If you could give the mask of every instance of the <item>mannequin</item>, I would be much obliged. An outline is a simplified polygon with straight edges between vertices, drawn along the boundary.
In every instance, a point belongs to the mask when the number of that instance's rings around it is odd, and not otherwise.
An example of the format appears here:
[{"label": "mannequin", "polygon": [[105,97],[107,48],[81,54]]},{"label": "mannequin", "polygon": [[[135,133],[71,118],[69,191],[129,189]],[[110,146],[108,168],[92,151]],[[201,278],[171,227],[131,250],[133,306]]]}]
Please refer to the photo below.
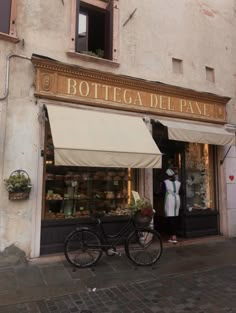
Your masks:
[{"label": "mannequin", "polygon": [[171,169],[167,169],[166,174],[166,178],[164,181],[163,185],[162,190],[165,194],[164,207],[165,214],[167,222],[169,237],[170,235],[168,242],[176,244],[177,242],[176,232],[177,230],[177,218],[179,214],[180,204],[180,199],[179,192],[181,185],[181,183],[176,179],[174,171]]}]

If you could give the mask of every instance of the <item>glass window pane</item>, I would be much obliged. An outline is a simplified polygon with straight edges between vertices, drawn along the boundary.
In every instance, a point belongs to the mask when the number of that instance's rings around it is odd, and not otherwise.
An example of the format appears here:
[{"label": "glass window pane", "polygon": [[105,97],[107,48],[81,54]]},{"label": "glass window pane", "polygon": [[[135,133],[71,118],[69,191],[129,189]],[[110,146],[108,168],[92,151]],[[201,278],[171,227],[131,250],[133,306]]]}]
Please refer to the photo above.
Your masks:
[{"label": "glass window pane", "polygon": [[87,32],[87,15],[83,13],[80,13],[79,15],[79,19],[78,32],[79,36],[86,36]]},{"label": "glass window pane", "polygon": [[7,33],[7,34],[9,33],[10,25],[11,7],[11,1],[9,0],[1,0],[0,9],[0,32]]},{"label": "glass window pane", "polygon": [[186,158],[186,194],[187,208],[189,212],[196,210],[215,209],[215,196],[214,185],[215,187],[214,176],[213,147],[207,144],[203,144],[189,143],[187,147]]}]

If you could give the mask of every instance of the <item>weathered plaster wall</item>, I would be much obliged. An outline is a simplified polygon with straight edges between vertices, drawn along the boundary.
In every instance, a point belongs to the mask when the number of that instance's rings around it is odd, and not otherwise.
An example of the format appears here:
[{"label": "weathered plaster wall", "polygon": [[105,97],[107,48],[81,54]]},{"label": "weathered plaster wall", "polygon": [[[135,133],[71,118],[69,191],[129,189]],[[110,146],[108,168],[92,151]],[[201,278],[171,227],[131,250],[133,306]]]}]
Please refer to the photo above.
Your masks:
[{"label": "weathered plaster wall", "polygon": [[[24,39],[24,45],[20,43],[16,45],[18,51],[23,52],[27,55],[34,53],[41,54],[62,61],[70,63],[117,73],[185,87],[201,91],[211,92],[222,95],[234,96],[235,88],[232,79],[234,72],[232,68],[235,48],[233,44],[235,24],[234,0],[223,1],[219,0],[209,0],[205,1],[197,0],[190,1],[186,0],[177,1],[169,0],[151,0],[147,1],[139,0],[120,0],[120,23],[119,27],[120,39],[120,67],[114,68],[104,65],[86,62],[79,59],[68,57],[66,53],[70,49],[71,39],[71,1],[59,1],[53,0],[49,2],[37,0],[27,5],[28,1],[22,0],[18,2],[17,33],[20,39]],[[178,58],[183,60],[183,75],[174,74],[172,70],[172,58]],[[214,68],[216,80],[214,84],[205,80],[205,65]],[[136,9],[134,15],[126,25],[122,26],[129,16]]]},{"label": "weathered plaster wall", "polygon": [[227,231],[229,236],[236,236],[236,199],[235,195],[236,191],[236,147],[232,146],[227,156],[225,167],[226,182],[227,202],[227,217],[228,227]]},{"label": "weathered plaster wall", "polygon": [[[28,6],[26,0],[21,0],[18,4],[18,22],[21,26],[17,28],[19,37],[24,40],[24,47],[19,43],[19,49],[29,55],[33,52],[66,62],[116,73],[176,85],[201,91],[210,92],[231,97],[235,97],[235,87],[233,83],[235,79],[233,67],[235,51],[234,29],[236,25],[234,0],[223,1],[219,0],[209,0],[205,1],[197,0],[190,1],[186,0],[177,1],[169,0],[151,0],[147,1],[139,0],[120,0],[120,13],[119,35],[120,49],[119,56],[120,66],[116,68],[94,63],[89,63],[80,59],[68,57],[66,52],[70,50],[71,42],[71,1],[55,1],[46,2],[42,0],[35,1]],[[183,59],[183,74],[174,74],[172,68],[172,58]],[[229,122],[236,120],[236,108],[233,100],[227,105]],[[215,83],[206,81],[205,66],[215,69]],[[136,9],[134,15],[125,26],[123,26],[129,16]]]},{"label": "weathered plaster wall", "polygon": [[[29,255],[31,251],[32,213],[35,211],[36,203],[38,168],[38,159],[40,155],[40,146],[39,135],[40,125],[38,121],[38,108],[33,95],[34,69],[30,60],[16,58],[12,58],[10,62],[10,73],[9,80],[10,86],[8,99],[0,103],[4,111],[1,121],[1,127],[5,132],[1,133],[1,159],[0,204],[0,252],[10,245],[14,245],[18,247]],[[8,195],[3,180],[8,177],[10,173],[17,169],[22,169],[26,170],[32,180],[33,186],[29,201],[8,201]],[[4,85],[4,80],[1,80],[1,85]]]},{"label": "weathered plaster wall", "polygon": [[[66,53],[70,49],[71,41],[71,1],[46,0],[18,0],[17,5],[17,32],[20,42],[16,44],[0,40],[0,99],[4,93],[6,71],[6,57],[11,53],[21,54],[30,57],[34,53],[46,56],[64,62],[111,72],[184,87],[231,97],[233,98],[227,106],[228,116],[228,122],[236,123],[235,98],[236,94],[235,81],[236,61],[235,57],[236,47],[236,6],[234,0],[190,0],[147,0],[120,0],[120,22],[119,29],[120,53],[120,66],[116,68],[105,65],[90,63],[77,59],[68,57]],[[14,244],[29,254],[37,255],[37,251],[32,253],[32,243],[35,236],[34,228],[36,215],[40,216],[40,176],[42,172],[40,165],[41,133],[42,129],[38,119],[39,108],[33,95],[34,91],[34,70],[30,61],[19,59],[11,59],[9,98],[0,102],[1,117],[0,134],[0,251],[6,247]],[[19,168],[23,168],[29,172],[33,185],[30,200],[21,202],[8,201],[8,196],[3,183],[3,178],[7,177],[12,171]],[[235,183],[227,183],[227,194],[226,215],[229,222],[229,234],[235,235],[236,208],[235,191]],[[174,74],[172,70],[172,58],[183,59],[183,74]],[[205,66],[215,68],[215,83],[206,81]],[[235,150],[232,150],[232,155],[225,165],[226,170],[225,179],[232,168],[235,168]],[[136,12],[124,27],[124,23],[136,8]]]},{"label": "weathered plaster wall", "polygon": [[[198,0],[188,1],[189,0],[175,1],[170,0],[164,1],[160,1],[152,0],[147,2],[132,0],[127,3],[121,0],[121,10],[125,7],[124,13],[121,13],[121,24],[136,7],[137,9],[132,19],[120,30],[121,38],[121,71],[131,73],[132,76],[137,76],[153,80],[158,80],[167,83],[181,86],[201,91],[211,92],[222,95],[234,96],[235,89],[232,80],[232,62],[234,58],[233,35],[233,31],[235,24],[235,19],[233,7],[235,1],[202,1]],[[174,74],[172,70],[172,58],[183,59],[183,74]],[[213,83],[206,81],[205,66],[214,68],[216,81]],[[235,107],[230,111],[229,120],[234,113],[234,119],[236,119],[235,110]],[[126,61],[128,49],[130,50],[128,60],[129,62]]]},{"label": "weathered plaster wall", "polygon": [[[166,83],[224,95],[232,96],[235,92],[232,82],[232,63],[234,58],[233,41],[233,32],[235,24],[234,7],[234,1],[209,0],[205,1],[195,0],[191,1],[187,0],[176,1],[170,0],[150,0],[145,2],[141,0],[120,1],[120,67],[116,69],[103,65],[94,64],[68,57],[66,53],[70,48],[71,38],[70,34],[71,20],[71,1],[56,1],[47,2],[40,0],[35,1],[28,6],[26,0],[20,0],[18,6],[18,22],[21,26],[17,28],[19,37],[24,40],[24,48],[19,43],[20,50],[30,55],[32,52],[48,56],[66,62],[110,71],[118,73]],[[182,59],[184,64],[184,75],[174,75],[172,71],[172,57]],[[205,65],[215,69],[216,79],[215,84],[205,81]],[[122,26],[134,9],[138,9],[126,25]]]}]

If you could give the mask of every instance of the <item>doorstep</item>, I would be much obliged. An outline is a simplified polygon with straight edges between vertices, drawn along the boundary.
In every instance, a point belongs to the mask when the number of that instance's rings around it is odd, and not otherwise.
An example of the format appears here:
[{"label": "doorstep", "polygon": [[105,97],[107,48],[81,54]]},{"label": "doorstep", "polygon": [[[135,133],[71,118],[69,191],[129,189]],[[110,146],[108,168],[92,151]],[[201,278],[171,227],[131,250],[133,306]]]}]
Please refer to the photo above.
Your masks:
[{"label": "doorstep", "polygon": [[[162,236],[164,249],[166,248],[170,248],[174,247],[183,246],[193,245],[210,243],[217,242],[224,242],[227,238],[223,236],[219,235],[214,235],[216,236],[211,236],[195,238],[178,238],[178,242],[177,244],[169,243],[168,241],[168,237],[166,236]],[[28,262],[34,264],[43,264],[56,263],[65,261],[65,258],[64,253],[57,253],[55,254],[51,254],[43,255],[37,258],[29,259],[27,259]],[[120,249],[122,250],[122,246]]]},{"label": "doorstep", "polygon": [[226,240],[227,238],[221,235],[214,235],[216,236],[212,236],[193,238],[177,238],[178,242],[177,244],[169,243],[168,241],[169,237],[165,236],[162,236],[164,249],[165,248],[169,248],[179,246],[183,246],[199,244],[203,244],[217,242],[222,242]]}]

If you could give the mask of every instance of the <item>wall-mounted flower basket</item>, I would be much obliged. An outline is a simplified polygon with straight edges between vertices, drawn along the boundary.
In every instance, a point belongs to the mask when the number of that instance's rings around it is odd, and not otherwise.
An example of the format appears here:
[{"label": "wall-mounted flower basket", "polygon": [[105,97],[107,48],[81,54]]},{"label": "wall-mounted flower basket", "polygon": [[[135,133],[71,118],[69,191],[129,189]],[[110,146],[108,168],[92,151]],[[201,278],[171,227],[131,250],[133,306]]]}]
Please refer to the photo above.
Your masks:
[{"label": "wall-mounted flower basket", "polygon": [[21,200],[28,199],[32,187],[30,178],[27,172],[23,170],[16,170],[10,174],[9,178],[4,180],[6,184],[6,187],[9,193],[9,200]]},{"label": "wall-mounted flower basket", "polygon": [[30,192],[9,192],[9,200],[21,200],[28,199],[29,197]]}]

